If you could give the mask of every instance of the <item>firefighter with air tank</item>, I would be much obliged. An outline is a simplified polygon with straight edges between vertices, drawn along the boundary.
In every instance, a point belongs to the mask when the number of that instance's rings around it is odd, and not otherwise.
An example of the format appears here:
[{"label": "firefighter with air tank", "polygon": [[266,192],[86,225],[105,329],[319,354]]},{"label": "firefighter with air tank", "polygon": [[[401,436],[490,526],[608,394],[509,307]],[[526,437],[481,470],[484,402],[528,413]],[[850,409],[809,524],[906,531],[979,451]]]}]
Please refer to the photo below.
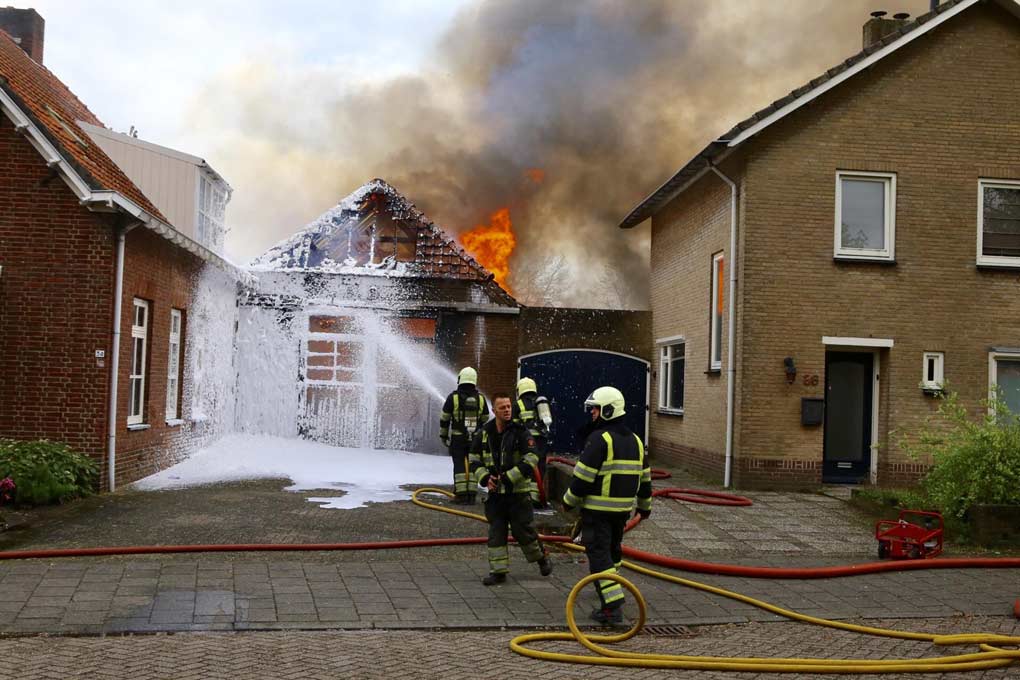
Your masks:
[{"label": "firefighter with air tank", "polygon": [[518,382],[516,388],[517,398],[513,405],[512,418],[513,422],[521,424],[526,428],[535,442],[535,451],[538,457],[538,473],[530,485],[529,496],[534,508],[539,509],[546,507],[542,485],[546,472],[546,466],[552,423],[551,409],[547,398],[539,395],[536,383],[531,377],[523,377]]},{"label": "firefighter with air tank", "polygon": [[453,462],[453,474],[455,497],[453,503],[458,504],[474,504],[476,497],[475,486],[469,477],[469,464],[468,457],[473,437],[483,423],[488,420],[489,408],[484,397],[477,388],[477,373],[473,367],[465,367],[459,372],[457,389],[448,395],[443,406],[440,421],[440,437],[443,443],[448,449]]}]

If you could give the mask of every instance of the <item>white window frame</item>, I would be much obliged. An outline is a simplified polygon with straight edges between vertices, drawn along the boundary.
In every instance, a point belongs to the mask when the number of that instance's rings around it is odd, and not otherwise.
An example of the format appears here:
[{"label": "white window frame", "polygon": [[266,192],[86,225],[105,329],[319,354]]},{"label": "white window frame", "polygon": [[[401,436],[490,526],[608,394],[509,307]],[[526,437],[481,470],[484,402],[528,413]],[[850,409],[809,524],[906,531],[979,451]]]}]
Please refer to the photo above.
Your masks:
[{"label": "white window frame", "polygon": [[[723,300],[723,312],[717,315],[716,311],[719,300],[721,289],[725,284],[725,271],[726,264],[724,252],[719,252],[712,257],[712,266],[710,316],[710,370],[722,370],[722,333],[726,310]],[[720,276],[719,267],[721,261],[724,271]]]},{"label": "white window frame", "polygon": [[181,363],[181,332],[183,320],[182,310],[171,308],[168,350],[168,365],[166,407],[165,417],[168,422],[179,420],[179,402]]},{"label": "white window frame", "polygon": [[[131,366],[128,389],[129,403],[127,425],[135,425],[144,423],[145,411],[145,375],[147,359],[147,347],[148,325],[150,317],[150,306],[148,302],[138,298],[134,298],[132,307],[131,350]],[[143,325],[137,325],[138,311],[141,307],[144,311]],[[137,343],[141,341],[140,366],[135,366],[135,359],[138,355]],[[137,405],[134,401],[134,386],[136,382],[140,384],[138,392],[139,398]]]},{"label": "white window frame", "polygon": [[[1016,350],[994,350],[989,353],[989,397],[993,396],[996,392],[997,388],[997,364],[998,360],[1003,359],[1014,361],[1020,361],[1020,349]],[[989,412],[993,414],[993,409],[989,407]]]},{"label": "white window frame", "polygon": [[[853,171],[837,171],[834,232],[834,257],[840,259],[871,261],[895,261],[895,241],[896,173]],[[852,180],[880,182],[884,185],[885,204],[884,208],[885,220],[884,229],[885,249],[868,249],[846,248],[842,247],[842,183],[843,179]]]},{"label": "white window frame", "polygon": [[215,251],[220,249],[225,233],[225,208],[227,201],[227,193],[219,181],[204,172],[198,171],[198,185],[196,189],[196,223],[195,227],[196,239],[203,245]]},{"label": "white window frame", "polygon": [[[941,391],[944,383],[944,352],[923,352],[922,375],[921,388],[926,391]],[[928,376],[929,362],[934,360],[934,379],[929,380]]]},{"label": "white window frame", "polygon": [[672,385],[672,375],[670,369],[670,364],[673,359],[673,347],[684,345],[685,352],[684,367],[684,385],[686,389],[686,371],[687,365],[686,342],[683,336],[660,339],[656,343],[660,349],[658,405],[658,411],[663,413],[681,415],[685,412],[682,406],[678,408],[669,406],[669,397]]},{"label": "white window frame", "polygon": [[1004,267],[1020,268],[1020,257],[1000,256],[984,256],[983,251],[984,188],[1003,188],[1020,190],[1020,180],[1006,180],[981,178],[978,182],[977,221],[977,264]]}]

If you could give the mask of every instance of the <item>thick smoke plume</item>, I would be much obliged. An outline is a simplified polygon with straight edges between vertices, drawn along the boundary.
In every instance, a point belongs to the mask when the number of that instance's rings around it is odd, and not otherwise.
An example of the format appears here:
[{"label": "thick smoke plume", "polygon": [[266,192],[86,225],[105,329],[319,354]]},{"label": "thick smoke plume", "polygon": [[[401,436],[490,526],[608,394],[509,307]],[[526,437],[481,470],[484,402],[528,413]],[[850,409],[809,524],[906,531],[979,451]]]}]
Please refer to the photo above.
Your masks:
[{"label": "thick smoke plume", "polygon": [[341,67],[296,72],[267,57],[216,77],[189,118],[217,142],[209,156],[238,190],[229,209],[230,248],[247,258],[282,240],[372,177],[384,177],[445,229],[458,234],[487,223],[494,212],[508,207],[517,238],[509,282],[522,302],[640,308],[647,304],[648,227],[623,232],[616,227],[622,217],[706,144],[731,125],[861,49],[861,26],[872,9],[926,12],[926,0],[802,0],[762,3],[738,0],[482,0],[462,11],[435,46],[425,70],[415,75],[344,74]]}]

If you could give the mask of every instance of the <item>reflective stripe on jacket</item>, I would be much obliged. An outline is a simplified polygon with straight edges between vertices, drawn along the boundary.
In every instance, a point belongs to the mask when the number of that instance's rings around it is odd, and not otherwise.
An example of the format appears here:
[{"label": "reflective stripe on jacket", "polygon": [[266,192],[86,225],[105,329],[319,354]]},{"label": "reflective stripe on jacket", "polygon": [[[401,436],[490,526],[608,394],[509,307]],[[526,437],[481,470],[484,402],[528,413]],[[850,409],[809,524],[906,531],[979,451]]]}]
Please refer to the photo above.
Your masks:
[{"label": "reflective stripe on jacket", "polygon": [[479,425],[487,419],[489,414],[489,408],[484,396],[478,391],[467,392],[459,389],[448,395],[442,410],[440,420],[440,437],[442,441],[447,442],[453,437],[465,437],[469,435],[465,426],[465,413],[462,409],[462,400],[468,396],[475,396],[478,401],[478,406],[476,418]]},{"label": "reflective stripe on jacket", "polygon": [[[476,484],[480,484],[486,475],[503,475],[513,483],[513,493],[528,493],[531,479],[535,478],[535,470],[538,464],[538,457],[534,449],[534,440],[523,427],[517,424],[509,423],[502,433],[498,432],[494,418],[483,426],[474,438],[469,457],[469,464],[472,477]],[[500,484],[494,493],[504,493],[505,489]]]},{"label": "reflective stripe on jacket", "polygon": [[588,438],[583,452],[574,469],[571,483],[563,498],[563,502],[570,507],[579,506],[589,510],[630,513],[636,508],[651,509],[651,470],[640,438],[622,424],[613,424],[591,434]]}]

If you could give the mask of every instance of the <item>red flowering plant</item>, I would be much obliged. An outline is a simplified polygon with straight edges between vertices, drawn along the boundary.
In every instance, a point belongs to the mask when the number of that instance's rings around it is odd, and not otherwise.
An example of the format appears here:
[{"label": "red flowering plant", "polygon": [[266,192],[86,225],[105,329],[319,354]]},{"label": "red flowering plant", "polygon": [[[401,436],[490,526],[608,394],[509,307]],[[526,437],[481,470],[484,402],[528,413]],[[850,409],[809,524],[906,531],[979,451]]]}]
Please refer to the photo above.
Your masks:
[{"label": "red flowering plant", "polygon": [[[0,481],[0,505],[9,504],[13,503],[14,497],[14,492],[16,485],[11,477],[9,475]],[[0,513],[0,531],[8,529],[8,524],[4,516]]]},{"label": "red flowering plant", "polygon": [[14,498],[14,492],[16,488],[15,483],[11,477],[7,475],[4,479],[0,480],[0,505],[13,503]]}]

